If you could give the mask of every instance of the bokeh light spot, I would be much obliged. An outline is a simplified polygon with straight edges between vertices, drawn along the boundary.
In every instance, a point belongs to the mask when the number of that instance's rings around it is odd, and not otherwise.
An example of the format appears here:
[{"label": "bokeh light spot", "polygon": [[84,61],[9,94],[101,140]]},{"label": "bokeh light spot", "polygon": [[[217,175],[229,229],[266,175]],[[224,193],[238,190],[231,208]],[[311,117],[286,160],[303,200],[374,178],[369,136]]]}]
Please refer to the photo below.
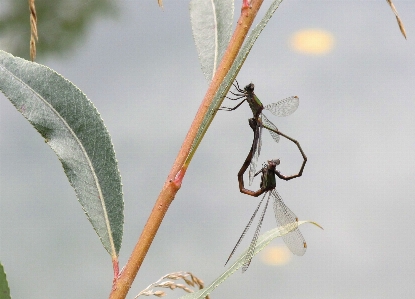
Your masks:
[{"label": "bokeh light spot", "polygon": [[334,46],[334,39],[333,35],[329,32],[323,30],[317,29],[306,29],[298,31],[291,36],[290,43],[292,49],[298,52],[306,54],[319,55],[323,55],[331,52]]},{"label": "bokeh light spot", "polygon": [[262,252],[260,256],[261,261],[266,264],[269,265],[278,266],[286,264],[291,261],[292,257],[291,253],[286,246],[280,245],[282,246],[274,246],[268,245]]}]

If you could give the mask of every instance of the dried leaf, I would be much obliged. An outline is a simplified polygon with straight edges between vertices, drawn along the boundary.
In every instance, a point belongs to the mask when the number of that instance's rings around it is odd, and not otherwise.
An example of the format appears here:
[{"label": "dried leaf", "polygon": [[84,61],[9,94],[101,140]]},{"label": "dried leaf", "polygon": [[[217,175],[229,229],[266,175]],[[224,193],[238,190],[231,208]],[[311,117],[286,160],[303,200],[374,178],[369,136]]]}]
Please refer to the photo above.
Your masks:
[{"label": "dried leaf", "polygon": [[396,9],[393,3],[392,4],[392,0],[386,0],[390,6],[392,10],[395,15],[401,32],[405,38],[406,40],[406,32],[403,23],[400,18]]}]

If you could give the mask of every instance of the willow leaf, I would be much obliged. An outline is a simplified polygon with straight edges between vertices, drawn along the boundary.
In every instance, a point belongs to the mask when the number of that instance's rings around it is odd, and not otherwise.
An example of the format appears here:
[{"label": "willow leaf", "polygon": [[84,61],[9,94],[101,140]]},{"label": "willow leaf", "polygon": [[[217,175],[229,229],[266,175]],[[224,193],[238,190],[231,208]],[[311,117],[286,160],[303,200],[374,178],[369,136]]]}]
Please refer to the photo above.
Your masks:
[{"label": "willow leaf", "polygon": [[75,190],[78,199],[84,211],[105,248],[113,258],[117,257],[121,246],[124,220],[121,178],[119,172],[114,150],[109,134],[97,110],[82,92],[75,85],[47,67],[15,57],[0,50],[0,89],[16,108],[34,127],[42,136],[56,154],[61,162],[65,173],[70,183]]},{"label": "willow leaf", "polygon": [[240,69],[258,37],[267,24],[278,7],[282,0],[274,0],[271,5],[261,21],[259,23],[251,32],[251,34],[247,38],[225,78],[221,84],[207,113],[199,129],[198,130],[197,135],[189,153],[189,157],[193,157],[193,152],[196,150],[208,128],[210,125],[230,87],[234,81]]},{"label": "willow leaf", "polygon": [[0,262],[0,298],[3,299],[11,299],[9,286],[8,285],[7,278],[5,273],[4,268]]},{"label": "willow leaf", "polygon": [[191,22],[193,35],[198,53],[199,58],[204,75],[209,82],[211,81],[218,65],[221,60],[227,45],[230,39],[233,20],[234,8],[234,0],[191,0],[189,5]]},{"label": "willow leaf", "polygon": [[[178,299],[194,299],[203,298],[210,294],[213,290],[228,278],[241,267],[244,265],[245,260],[245,256],[248,250],[247,248],[230,267],[217,278],[208,286],[194,293],[183,296]],[[290,228],[275,228],[261,235],[258,239],[255,248],[254,252],[254,256],[264,249],[274,238],[280,237],[285,234],[290,232]],[[318,224],[311,221],[299,221],[297,226],[299,226],[305,223],[310,223],[315,225],[320,228],[323,228]]]}]

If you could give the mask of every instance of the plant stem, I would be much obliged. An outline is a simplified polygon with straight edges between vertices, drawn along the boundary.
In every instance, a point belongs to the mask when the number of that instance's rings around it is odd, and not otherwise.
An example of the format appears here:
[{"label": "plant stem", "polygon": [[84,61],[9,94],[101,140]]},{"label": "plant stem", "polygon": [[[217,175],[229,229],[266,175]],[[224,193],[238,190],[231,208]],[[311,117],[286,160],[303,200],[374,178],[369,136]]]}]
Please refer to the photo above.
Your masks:
[{"label": "plant stem", "polygon": [[125,298],[140,267],[147,253],[161,223],[169,207],[181,185],[184,176],[188,166],[184,164],[199,128],[218,89],[232,65],[241,47],[257,13],[262,4],[263,0],[252,1],[252,7],[242,7],[241,14],[234,32],[227,49],[204,98],[173,165],[145,226],[139,239],[126,265],[114,283],[109,299],[123,299]]}]

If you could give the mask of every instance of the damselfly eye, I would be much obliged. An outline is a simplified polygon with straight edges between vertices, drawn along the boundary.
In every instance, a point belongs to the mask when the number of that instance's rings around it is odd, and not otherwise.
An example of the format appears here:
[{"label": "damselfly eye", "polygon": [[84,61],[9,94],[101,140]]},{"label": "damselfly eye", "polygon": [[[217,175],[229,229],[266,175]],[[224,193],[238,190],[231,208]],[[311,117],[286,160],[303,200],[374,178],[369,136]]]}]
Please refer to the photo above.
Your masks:
[{"label": "damselfly eye", "polygon": [[280,160],[278,159],[274,159],[276,160],[269,160],[268,162],[269,166],[274,167],[275,167],[275,166],[280,164]]}]

